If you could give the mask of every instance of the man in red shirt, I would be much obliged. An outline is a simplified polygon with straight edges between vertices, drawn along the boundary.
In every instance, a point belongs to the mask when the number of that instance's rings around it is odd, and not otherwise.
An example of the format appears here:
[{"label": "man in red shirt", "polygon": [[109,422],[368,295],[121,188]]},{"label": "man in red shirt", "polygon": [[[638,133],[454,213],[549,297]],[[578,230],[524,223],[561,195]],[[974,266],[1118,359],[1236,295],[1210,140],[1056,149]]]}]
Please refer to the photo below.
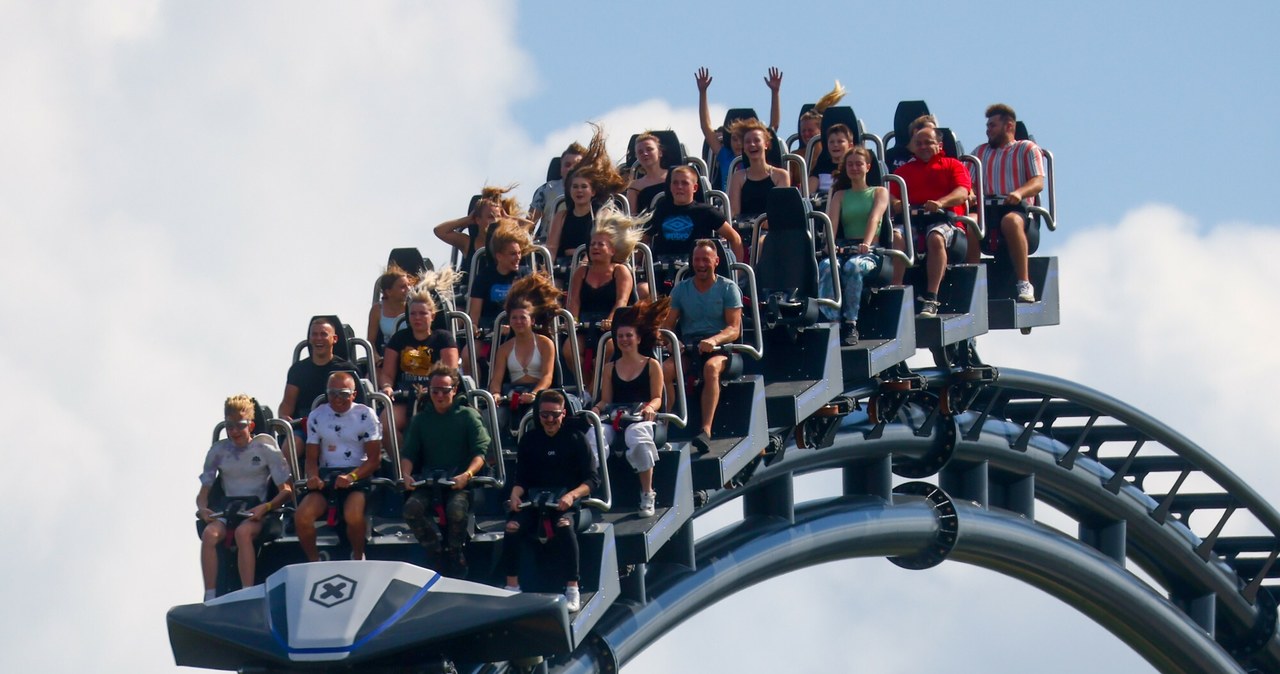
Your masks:
[{"label": "man in red shirt", "polygon": [[[937,294],[947,263],[947,248],[957,236],[965,236],[964,224],[954,218],[965,213],[963,209],[972,185],[968,171],[960,161],[943,155],[936,131],[932,128],[922,128],[911,139],[910,148],[915,158],[895,170],[894,174],[901,176],[906,183],[914,224],[918,224],[917,232],[924,232],[923,246],[926,258],[926,290],[921,295],[922,307],[919,315],[927,317],[936,316],[939,308]],[[890,183],[894,212],[901,212],[903,206],[897,183]]]}]

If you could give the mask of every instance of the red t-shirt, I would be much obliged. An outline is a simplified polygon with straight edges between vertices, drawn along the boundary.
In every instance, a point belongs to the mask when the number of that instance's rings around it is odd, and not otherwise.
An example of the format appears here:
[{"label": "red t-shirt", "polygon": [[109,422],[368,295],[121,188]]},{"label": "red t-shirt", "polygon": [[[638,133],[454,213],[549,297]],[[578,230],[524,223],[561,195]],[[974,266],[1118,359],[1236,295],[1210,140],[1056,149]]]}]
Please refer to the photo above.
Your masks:
[{"label": "red t-shirt", "polygon": [[[968,172],[960,161],[946,156],[942,153],[937,153],[930,160],[923,162],[916,157],[893,172],[907,183],[911,205],[920,205],[929,200],[940,200],[949,194],[957,187],[971,188],[971,179]],[[889,186],[892,196],[901,199],[897,183],[890,182]],[[963,203],[949,208],[958,215],[964,215],[966,211]]]}]

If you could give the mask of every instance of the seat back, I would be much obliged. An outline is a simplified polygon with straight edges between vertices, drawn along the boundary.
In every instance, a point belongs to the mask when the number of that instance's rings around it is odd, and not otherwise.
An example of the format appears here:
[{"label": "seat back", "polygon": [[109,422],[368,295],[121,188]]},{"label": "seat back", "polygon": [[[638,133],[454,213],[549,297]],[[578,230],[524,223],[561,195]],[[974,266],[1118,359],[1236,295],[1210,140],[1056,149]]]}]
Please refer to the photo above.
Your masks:
[{"label": "seat back", "polygon": [[774,187],[767,196],[767,209],[769,227],[768,236],[761,242],[755,266],[758,284],[763,297],[779,291],[795,291],[795,300],[818,297],[818,267],[816,258],[814,237],[809,222],[807,202],[796,187]]},{"label": "seat back", "polygon": [[[850,106],[833,106],[824,111],[821,124],[820,140],[826,138],[827,131],[836,124],[843,124],[849,128],[855,136],[853,144],[857,144],[858,139],[861,135],[860,123],[853,110]],[[831,173],[835,167],[824,142],[821,151],[810,157],[806,148],[806,162],[812,170],[821,173]]]},{"label": "seat back", "polygon": [[911,160],[912,154],[909,149],[909,129],[912,122],[923,115],[929,114],[929,108],[924,100],[908,100],[899,102],[895,110],[893,130],[893,146],[885,150],[884,160],[890,172]]},{"label": "seat back", "polygon": [[953,131],[949,128],[939,127],[937,131],[943,152],[949,157],[959,159],[964,153],[964,148]]},{"label": "seat back", "polygon": [[561,156],[555,156],[550,160],[546,176],[546,181],[550,182],[562,179],[561,178]]},{"label": "seat back", "polygon": [[[647,132],[658,138],[662,154],[660,165],[664,168],[669,168],[685,161],[684,150],[675,132],[669,130],[656,130]],[[627,166],[635,164],[637,160],[635,152],[636,140],[640,134],[633,134],[628,142],[626,161]]]}]

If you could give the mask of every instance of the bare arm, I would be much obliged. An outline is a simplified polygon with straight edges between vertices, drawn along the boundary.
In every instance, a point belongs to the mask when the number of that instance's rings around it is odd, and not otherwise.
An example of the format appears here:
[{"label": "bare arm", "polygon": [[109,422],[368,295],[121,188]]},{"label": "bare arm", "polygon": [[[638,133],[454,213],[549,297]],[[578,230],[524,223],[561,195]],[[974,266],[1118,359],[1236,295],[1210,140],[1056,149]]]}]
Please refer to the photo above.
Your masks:
[{"label": "bare arm", "polygon": [[731,176],[728,188],[731,216],[736,220],[740,214],[740,202],[742,186],[745,180],[746,172],[741,170],[736,172]]},{"label": "bare arm", "polygon": [[510,339],[499,347],[494,359],[495,363],[491,373],[491,378],[489,384],[489,391],[495,396],[501,396],[502,384],[506,377],[506,363],[509,352],[513,348],[515,343],[514,339]]},{"label": "bare arm", "polygon": [[602,376],[599,399],[597,400],[592,409],[598,413],[606,407],[612,402],[612,374],[614,366],[613,361],[605,364],[602,372]]},{"label": "bare arm", "polygon": [[722,147],[721,138],[713,129],[711,122],[707,92],[712,80],[708,70],[704,67],[695,72],[695,77],[699,92],[699,110],[701,129],[705,140],[713,153],[718,153]]},{"label": "bare arm", "polygon": [[876,235],[881,224],[888,205],[888,192],[882,187],[877,187],[874,194],[872,206],[870,210],[863,238],[864,245],[869,246],[874,245],[877,241]]},{"label": "bare arm", "polygon": [[372,476],[379,468],[382,448],[380,440],[370,440],[364,444],[366,454],[365,459],[355,471],[357,479],[364,479]]},{"label": "bare arm", "polygon": [[477,297],[474,297],[469,300],[468,309],[469,316],[475,329],[479,329],[482,327],[480,323],[483,309],[483,300]]},{"label": "bare arm", "polygon": [[1043,190],[1044,182],[1043,176],[1034,176],[1014,191],[1010,193],[1010,197],[1016,197],[1019,201],[1024,200],[1037,195]]},{"label": "bare arm", "polygon": [[614,270],[614,276],[616,283],[617,294],[615,300],[614,306],[607,318],[608,320],[612,321],[614,315],[618,309],[629,305],[632,292],[634,288],[634,278],[630,268],[623,264],[616,264]]},{"label": "bare arm", "polygon": [[291,422],[296,411],[297,399],[299,392],[298,387],[287,383],[282,400],[278,407],[278,413],[281,419]]},{"label": "bare arm", "polygon": [[[545,371],[535,385],[533,390],[533,394],[551,387],[553,381],[555,358],[555,346],[551,339],[543,335],[539,335],[534,346],[540,351]],[[515,340],[510,340],[513,345]]]},{"label": "bare arm", "polygon": [[379,327],[379,322],[381,311],[381,302],[375,302],[369,312],[367,328],[367,340],[372,344],[376,344],[376,338]]},{"label": "bare arm", "polygon": [[777,67],[770,67],[764,81],[771,91],[770,128],[775,132],[779,129],[781,117],[780,90],[783,73]]},{"label": "bare arm", "polygon": [[746,260],[741,237],[727,220],[717,229],[717,234],[726,239],[737,260],[742,261]]},{"label": "bare arm", "polygon": [[382,384],[382,390],[394,390],[394,383],[399,372],[399,352],[388,347],[384,347],[384,352],[382,365],[379,371],[379,380]]},{"label": "bare arm", "polygon": [[841,214],[842,203],[846,190],[839,190],[834,193],[828,201],[826,212],[827,216],[833,224],[836,238],[839,239],[842,233],[840,220]]},{"label": "bare arm", "polygon": [[439,361],[449,367],[456,368],[459,366],[460,358],[458,347],[448,347],[440,349],[439,356]]},{"label": "bare arm", "polygon": [[661,366],[654,358],[649,358],[647,364],[650,386],[650,399],[648,406],[655,412],[662,410],[662,400],[664,385],[663,371]]},{"label": "bare arm", "polygon": [[773,168],[771,170],[775,187],[787,187],[791,186],[790,172],[782,168]]},{"label": "bare arm", "polygon": [[434,228],[434,234],[445,243],[458,249],[465,255],[470,253],[470,239],[464,230],[472,221],[472,217],[470,215],[441,223]]}]

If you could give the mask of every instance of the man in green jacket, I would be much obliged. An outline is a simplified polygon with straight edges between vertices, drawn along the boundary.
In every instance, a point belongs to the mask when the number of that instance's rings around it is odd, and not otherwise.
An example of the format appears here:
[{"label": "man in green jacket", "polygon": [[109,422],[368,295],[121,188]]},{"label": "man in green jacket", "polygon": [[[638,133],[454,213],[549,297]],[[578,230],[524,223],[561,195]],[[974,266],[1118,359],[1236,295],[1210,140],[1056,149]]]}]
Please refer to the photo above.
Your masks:
[{"label": "man in green jacket", "polygon": [[[472,496],[466,486],[483,469],[491,440],[478,412],[474,408],[455,403],[459,375],[456,370],[438,362],[429,373],[430,404],[414,415],[407,433],[401,459],[401,468],[406,489],[411,492],[404,505],[403,517],[427,553],[429,566],[452,577],[463,577],[466,573],[464,547],[471,534],[468,527]],[[454,483],[451,487],[413,489],[414,473],[421,475],[443,470]],[[438,523],[439,509],[443,510],[447,530],[443,541]]]}]

